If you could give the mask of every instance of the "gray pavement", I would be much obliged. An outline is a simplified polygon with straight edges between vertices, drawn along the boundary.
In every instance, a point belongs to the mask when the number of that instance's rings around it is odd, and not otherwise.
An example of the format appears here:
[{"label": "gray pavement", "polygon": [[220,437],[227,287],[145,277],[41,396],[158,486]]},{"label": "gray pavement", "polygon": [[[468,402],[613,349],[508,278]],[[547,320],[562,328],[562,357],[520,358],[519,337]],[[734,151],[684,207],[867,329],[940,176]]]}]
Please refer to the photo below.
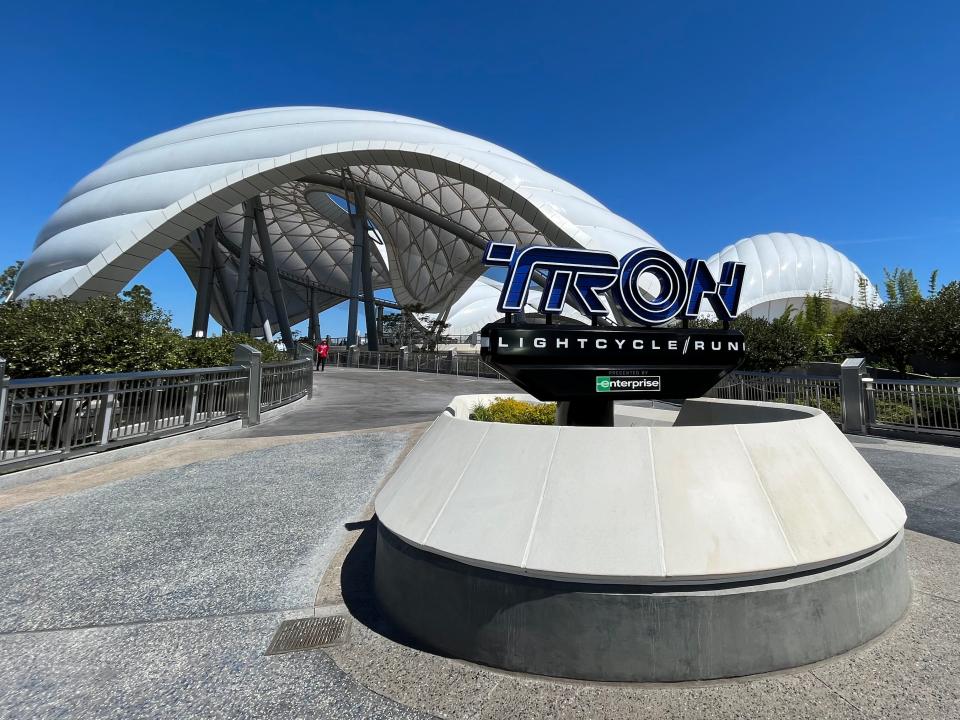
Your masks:
[{"label": "gray pavement", "polygon": [[[488,717],[960,717],[957,635],[960,631],[960,600],[955,581],[959,568],[960,450],[869,438],[850,438],[908,507],[909,526],[925,534],[908,538],[918,596],[906,621],[877,645],[803,673],[695,688],[605,687],[511,676],[428,655],[392,643],[355,620],[349,643],[333,650],[262,656],[280,619],[313,615],[323,575],[339,577],[338,566],[355,531],[344,525],[365,516],[377,487],[417,431],[404,425],[432,420],[454,394],[515,391],[509,382],[434,375],[330,368],[316,379],[316,399],[262,425],[172,447],[147,458],[113,461],[104,453],[101,467],[70,473],[68,462],[56,484],[47,479],[45,494],[0,506],[0,718],[221,718],[300,717],[339,718]],[[11,493],[29,493],[30,484],[8,488]]]},{"label": "gray pavement", "polygon": [[389,370],[382,371],[328,367],[323,373],[315,373],[315,398],[308,407],[267,424],[237,433],[238,437],[297,434],[308,432],[323,432],[384,427],[431,421],[444,409],[451,398],[458,394],[489,393],[514,393],[520,391],[510,381],[462,376]]},{"label": "gray pavement", "polygon": [[0,718],[118,717],[298,717],[309,707],[311,716],[338,718],[413,717],[417,715],[358,686],[321,653],[268,657],[261,656],[282,617],[313,615],[315,592],[331,557],[346,536],[345,524],[357,518],[411,436],[409,432],[375,432],[327,437],[246,452],[141,475],[0,512]]},{"label": "gray pavement", "polygon": [[903,503],[908,513],[907,528],[960,544],[960,448],[926,445],[894,440],[850,437],[853,443],[864,457]]}]

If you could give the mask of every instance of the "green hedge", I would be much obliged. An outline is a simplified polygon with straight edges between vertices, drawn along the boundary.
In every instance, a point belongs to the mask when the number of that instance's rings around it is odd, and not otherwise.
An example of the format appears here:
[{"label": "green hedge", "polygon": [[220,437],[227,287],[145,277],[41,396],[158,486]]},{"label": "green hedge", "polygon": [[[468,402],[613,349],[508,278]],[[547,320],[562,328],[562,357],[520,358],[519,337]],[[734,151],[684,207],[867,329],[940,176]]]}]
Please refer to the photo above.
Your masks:
[{"label": "green hedge", "polygon": [[470,419],[479,421],[536,425],[555,425],[556,403],[538,403],[522,401],[512,398],[498,397],[488,405],[479,404],[474,407],[470,415]]},{"label": "green hedge", "polygon": [[21,302],[0,303],[0,357],[7,360],[6,374],[15,378],[44,377],[146,371],[231,365],[235,346],[242,341],[262,350],[264,363],[276,360],[282,356],[271,343],[231,334],[203,339],[185,338],[172,326],[170,315],[154,305],[150,291],[140,285],[120,295],[97,297],[80,303],[64,298],[47,298]]}]

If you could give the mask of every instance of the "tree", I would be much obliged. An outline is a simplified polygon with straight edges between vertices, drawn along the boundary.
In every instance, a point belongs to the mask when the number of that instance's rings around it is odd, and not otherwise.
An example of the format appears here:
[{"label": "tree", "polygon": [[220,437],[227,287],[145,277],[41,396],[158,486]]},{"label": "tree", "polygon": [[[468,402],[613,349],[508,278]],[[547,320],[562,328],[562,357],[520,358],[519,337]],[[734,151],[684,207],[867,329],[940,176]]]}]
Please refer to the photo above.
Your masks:
[{"label": "tree", "polygon": [[6,268],[0,275],[0,302],[5,301],[13,291],[16,279],[24,263],[22,260],[18,260],[12,265]]},{"label": "tree", "polygon": [[797,322],[786,313],[772,321],[747,315],[738,317],[731,326],[744,334],[746,351],[742,369],[763,372],[771,372],[802,363],[808,356],[806,336]]},{"label": "tree", "polygon": [[202,339],[185,338],[172,326],[170,315],[154,304],[150,290],[137,284],[121,295],[96,297],[79,303],[65,298],[44,298],[0,304],[0,356],[7,360],[6,373],[13,377],[38,377],[145,371],[193,367],[231,365],[234,346],[240,342],[249,343],[261,350],[265,361],[277,359],[278,354],[272,344],[237,336]]},{"label": "tree", "polygon": [[121,296],[102,296],[79,303],[65,298],[44,298],[4,303],[0,307],[0,356],[8,359],[7,372],[13,377],[32,377],[166,369],[181,366],[185,358],[182,337],[171,325],[170,316],[153,305],[149,290],[141,286],[136,286]]},{"label": "tree", "polygon": [[275,362],[283,359],[283,353],[277,350],[274,343],[264,340],[254,339],[242,334],[224,332],[222,335],[203,338],[185,338],[185,367],[215,367],[232,365],[235,348],[240,344],[246,344],[252,346],[261,352],[261,362]]},{"label": "tree", "polygon": [[831,299],[823,292],[819,292],[812,295],[807,295],[804,300],[804,308],[796,316],[795,321],[798,327],[805,337],[805,344],[808,355],[807,359],[821,358],[832,355],[836,349],[834,330],[835,315]]},{"label": "tree", "polygon": [[437,318],[431,318],[422,305],[417,303],[402,307],[400,313],[388,313],[384,315],[382,324],[384,340],[394,345],[410,347],[417,346],[427,350],[434,350],[443,338],[443,331],[448,328],[449,324]]},{"label": "tree", "polygon": [[[919,284],[913,271],[897,267],[891,272],[884,268],[884,285],[889,303],[899,304],[910,302],[917,302],[923,299]],[[935,275],[933,281],[935,282]]]},{"label": "tree", "polygon": [[917,349],[917,341],[921,334],[921,321],[922,301],[912,301],[906,302],[890,302],[876,308],[859,309],[842,330],[841,346],[852,353],[864,356],[869,362],[883,366],[892,366],[903,373],[909,369],[909,361]]},{"label": "tree", "polygon": [[943,287],[925,300],[920,309],[918,321],[922,331],[918,340],[918,350],[924,355],[934,360],[955,363],[960,362],[960,282],[954,281]]},{"label": "tree", "polygon": [[[802,363],[808,356],[806,336],[795,318],[791,318],[792,309],[788,308],[782,316],[772,321],[762,318],[756,318],[743,314],[731,323],[731,327],[743,333],[745,341],[745,358],[740,370],[763,372],[772,372]],[[708,328],[721,328],[720,322],[698,320],[693,323],[693,327]]]}]

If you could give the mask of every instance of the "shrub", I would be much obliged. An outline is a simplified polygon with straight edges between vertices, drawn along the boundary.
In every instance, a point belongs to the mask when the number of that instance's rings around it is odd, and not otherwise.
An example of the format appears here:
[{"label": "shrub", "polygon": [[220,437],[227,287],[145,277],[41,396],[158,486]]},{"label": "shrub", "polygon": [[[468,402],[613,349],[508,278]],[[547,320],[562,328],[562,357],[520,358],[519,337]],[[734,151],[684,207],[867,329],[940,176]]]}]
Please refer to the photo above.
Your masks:
[{"label": "shrub", "polygon": [[909,425],[913,423],[913,411],[911,406],[903,403],[889,400],[878,399],[875,404],[876,418],[877,422],[882,422],[894,424]]},{"label": "shrub", "polygon": [[118,296],[104,296],[78,302],[64,298],[42,298],[23,301],[0,303],[0,357],[7,359],[6,374],[16,378],[131,372],[231,365],[236,344],[247,343],[261,350],[263,362],[276,361],[282,357],[271,343],[252,339],[245,335],[229,334],[203,339],[185,338],[172,326],[170,315],[154,305],[150,290],[138,285]]},{"label": "shrub", "polygon": [[205,338],[184,338],[186,361],[185,367],[214,367],[232,365],[235,348],[238,344],[247,344],[262,352],[261,359],[262,363],[273,362],[283,359],[283,355],[272,343],[261,340],[253,339],[246,335],[226,332],[222,335]]},{"label": "shrub", "polygon": [[542,403],[521,401],[513,398],[498,397],[488,405],[479,404],[474,407],[469,419],[490,422],[537,425],[555,425],[556,403]]},{"label": "shrub", "polygon": [[46,298],[0,304],[0,356],[8,359],[7,373],[13,377],[35,377],[157,370],[184,367],[185,357],[184,340],[171,324],[170,316],[153,304],[149,290],[141,286],[136,286],[121,295],[96,297],[80,303],[64,298]]}]

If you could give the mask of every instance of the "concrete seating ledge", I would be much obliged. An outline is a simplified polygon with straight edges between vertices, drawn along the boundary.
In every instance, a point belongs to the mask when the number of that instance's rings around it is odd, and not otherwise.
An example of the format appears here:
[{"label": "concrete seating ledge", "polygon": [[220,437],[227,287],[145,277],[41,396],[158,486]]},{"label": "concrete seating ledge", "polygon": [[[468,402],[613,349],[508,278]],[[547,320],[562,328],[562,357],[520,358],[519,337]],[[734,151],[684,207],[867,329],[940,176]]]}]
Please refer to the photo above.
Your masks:
[{"label": "concrete seating ledge", "polygon": [[[904,507],[823,412],[808,407],[707,399],[687,400],[672,426],[602,428],[510,425],[468,420],[471,409],[495,396],[457,396],[431,426],[376,499],[377,516],[386,529],[414,547],[481,568],[569,582],[640,584],[726,583],[780,576],[836,565],[870,553],[894,538],[906,522]],[[629,408],[634,421],[643,408]]]}]

